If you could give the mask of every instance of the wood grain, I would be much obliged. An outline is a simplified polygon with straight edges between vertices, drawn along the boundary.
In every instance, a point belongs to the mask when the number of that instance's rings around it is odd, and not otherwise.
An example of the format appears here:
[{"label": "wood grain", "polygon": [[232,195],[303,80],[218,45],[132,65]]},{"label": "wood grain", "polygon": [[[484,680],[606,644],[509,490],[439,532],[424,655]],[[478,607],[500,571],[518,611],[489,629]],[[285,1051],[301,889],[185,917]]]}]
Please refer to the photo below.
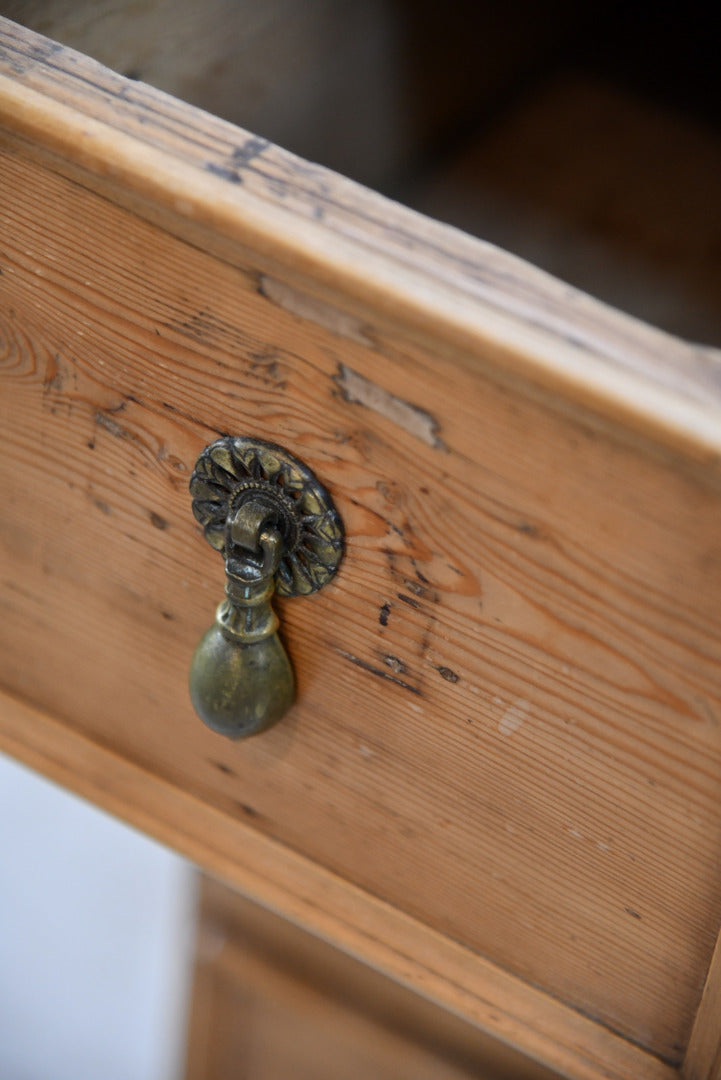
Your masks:
[{"label": "wood grain", "polygon": [[341,292],[344,306],[377,325],[402,326],[404,334],[460,364],[515,385],[522,376],[527,390],[562,398],[564,413],[575,403],[585,419],[610,423],[616,434],[642,433],[713,468],[721,448],[716,412],[721,399],[718,351],[688,345],[610,309],[499,249],[439,225],[217,119],[198,112],[149,87],[123,79],[83,56],[1,19],[0,60],[0,116],[6,128],[29,137],[31,146],[56,155],[54,167],[227,262],[244,265],[243,251],[250,244],[255,262],[290,277],[311,293],[331,300]]},{"label": "wood grain", "polygon": [[376,969],[506,1045],[514,1048],[570,1080],[675,1080],[677,1072],[659,1060],[433,930],[238,820],[91,740],[18,700],[4,694],[0,696],[0,745],[4,751],[182,853],[248,897]]},{"label": "wood grain", "polygon": [[[2,53],[15,78],[0,78],[2,215],[2,544],[0,682],[200,804],[285,845],[568,1005],[676,1066],[683,1057],[721,920],[720,615],[719,397],[716,358],[614,313],[514,260],[268,147],[234,129],[8,27]],[[331,489],[350,540],[336,583],[313,599],[282,605],[284,631],[298,673],[299,704],[283,726],[246,745],[232,746],[204,731],[187,704],[188,659],[220,596],[222,567],[196,533],[185,486],[196,455],[218,432],[271,437],[305,460]],[[241,857],[231,824],[224,859]]]}]

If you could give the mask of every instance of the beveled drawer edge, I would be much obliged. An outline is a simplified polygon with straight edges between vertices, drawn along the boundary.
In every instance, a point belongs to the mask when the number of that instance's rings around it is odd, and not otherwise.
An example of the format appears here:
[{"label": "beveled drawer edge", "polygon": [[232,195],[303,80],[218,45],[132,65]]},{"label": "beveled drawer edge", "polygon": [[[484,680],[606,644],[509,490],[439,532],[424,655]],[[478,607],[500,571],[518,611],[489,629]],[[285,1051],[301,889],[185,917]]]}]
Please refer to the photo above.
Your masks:
[{"label": "beveled drawer edge", "polygon": [[681,1073],[685,1080],[721,1080],[721,935],[717,940],[700,1003],[698,1007]]},{"label": "beveled drawer edge", "polygon": [[[372,967],[570,1080],[675,1080],[677,1070],[584,1016],[329,871],[98,744],[36,708],[0,691],[0,750],[163,843],[250,898]],[[695,1072],[692,1080],[715,1080],[717,1073]]]},{"label": "beveled drawer edge", "polygon": [[[689,344],[611,308],[497,248],[427,218],[269,144],[227,176],[219,146],[255,137],[168,96],[116,75],[89,59],[0,18],[0,125],[49,155],[48,167],[83,169],[88,185],[179,236],[197,243],[200,230],[205,249],[235,264],[243,248],[298,287],[365,318],[368,314],[423,341],[457,363],[481,365],[497,378],[518,380],[619,428],[625,428],[716,471],[721,451],[721,398],[718,392],[719,350]],[[148,121],[168,115],[172,136],[164,137]],[[182,117],[195,127],[196,140],[177,134]],[[133,95],[132,124],[121,106]],[[81,85],[62,98],[63,80]],[[261,154],[268,173],[255,169]],[[208,135],[199,150],[197,132]]]}]

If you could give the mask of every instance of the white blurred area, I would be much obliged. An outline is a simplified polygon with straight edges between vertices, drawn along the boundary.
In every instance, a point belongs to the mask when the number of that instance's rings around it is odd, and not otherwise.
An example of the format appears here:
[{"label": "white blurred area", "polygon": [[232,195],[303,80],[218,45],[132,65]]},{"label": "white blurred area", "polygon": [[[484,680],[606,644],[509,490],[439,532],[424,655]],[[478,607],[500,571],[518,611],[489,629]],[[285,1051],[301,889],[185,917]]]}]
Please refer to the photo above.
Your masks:
[{"label": "white blurred area", "polygon": [[186,1016],[189,998],[195,912],[194,869],[176,855],[0,754],[0,1078],[12,1080],[180,1080],[183,1069]]}]

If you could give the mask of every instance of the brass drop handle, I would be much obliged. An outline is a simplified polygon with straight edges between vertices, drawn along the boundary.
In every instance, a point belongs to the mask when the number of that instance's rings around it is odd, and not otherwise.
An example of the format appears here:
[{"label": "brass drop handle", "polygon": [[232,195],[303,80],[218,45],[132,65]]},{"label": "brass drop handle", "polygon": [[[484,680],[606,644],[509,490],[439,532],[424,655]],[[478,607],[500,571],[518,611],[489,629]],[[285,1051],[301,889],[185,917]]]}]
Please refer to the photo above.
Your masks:
[{"label": "brass drop handle", "polygon": [[335,573],[343,552],[343,526],[327,491],[305,465],[279,446],[246,437],[224,437],[207,446],[198,458],[190,483],[194,515],[203,527],[206,540],[224,556],[226,577],[225,600],[218,607],[214,625],[204,634],[195,651],[190,668],[190,698],[201,719],[215,731],[237,740],[266,730],[283,716],[294,700],[294,680],[291,664],[277,634],[279,622],[270,602],[274,592],[282,596],[306,595],[320,589]]}]

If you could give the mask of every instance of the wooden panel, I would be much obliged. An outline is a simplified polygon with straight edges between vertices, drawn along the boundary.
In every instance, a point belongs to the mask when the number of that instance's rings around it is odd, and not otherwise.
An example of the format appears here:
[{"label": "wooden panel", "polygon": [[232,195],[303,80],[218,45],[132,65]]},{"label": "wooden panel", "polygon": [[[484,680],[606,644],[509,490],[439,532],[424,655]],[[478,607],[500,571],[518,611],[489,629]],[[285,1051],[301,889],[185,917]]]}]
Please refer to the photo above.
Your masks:
[{"label": "wooden panel", "polygon": [[284,1080],[290,1076],[315,1080],[403,1080],[463,1080],[553,1080],[557,1075],[485,1037],[478,1031],[279,918],[246,901],[214,881],[203,878],[186,1080],[229,1080],[241,1074],[245,1080]]},{"label": "wooden panel", "polygon": [[231,264],[246,265],[249,245],[255,262],[282,272],[316,295],[339,299],[362,320],[370,309],[373,324],[401,326],[403,334],[461,365],[517,387],[520,376],[526,393],[542,393],[551,407],[581,405],[583,420],[610,423],[616,437],[652,436],[651,447],[668,446],[703,464],[705,481],[710,481],[721,446],[719,423],[719,352],[688,345],[600,306],[588,297],[494,247],[449,230],[278,150],[260,139],[114,74],[85,58],[3,21],[0,104],[7,129],[24,133],[52,167],[181,238]]},{"label": "wooden panel", "polygon": [[[17,80],[3,83],[5,140],[0,180],[12,197],[4,214],[3,317],[5,376],[2,411],[4,573],[0,676],[4,684],[155,775],[311,858],[674,1063],[682,1058],[721,916],[717,853],[721,833],[719,709],[719,472],[709,453],[718,437],[717,361],[611,313],[518,263],[263,146],[224,179],[160,147],[148,158],[149,131],[127,157],[129,131],[105,129],[107,97],[88,88],[99,69],[37,45],[32,63],[11,35],[8,48]],[[284,625],[299,677],[299,706],[282,726],[245,746],[226,745],[202,728],[187,705],[185,683],[189,655],[219,596],[220,567],[195,532],[185,487],[196,453],[212,436],[229,430],[274,438],[308,461],[333,491],[350,537],[347,559],[335,584],[316,598],[283,606]],[[212,121],[134,86],[134,105],[119,112],[131,128],[186,117],[179,143],[187,148]],[[76,103],[89,96],[101,119],[39,100],[44,77]],[[304,217],[310,182],[317,214]],[[412,265],[395,254],[413,244]]]}]

